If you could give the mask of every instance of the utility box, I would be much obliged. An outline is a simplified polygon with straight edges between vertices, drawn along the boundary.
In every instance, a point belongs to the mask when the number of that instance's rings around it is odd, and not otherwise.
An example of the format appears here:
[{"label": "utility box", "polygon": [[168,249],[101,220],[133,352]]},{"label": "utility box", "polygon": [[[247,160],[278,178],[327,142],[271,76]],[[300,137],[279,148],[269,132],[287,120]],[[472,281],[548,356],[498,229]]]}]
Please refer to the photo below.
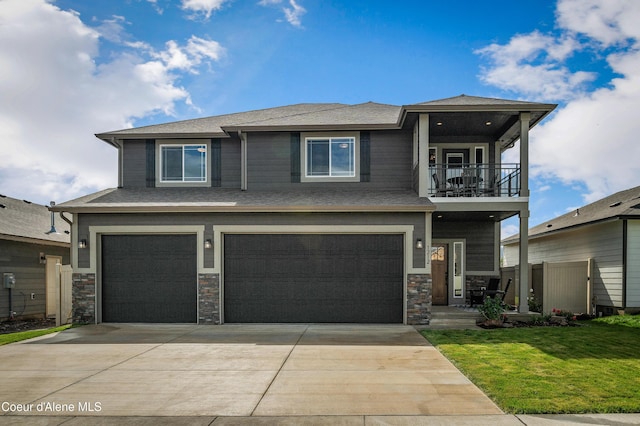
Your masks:
[{"label": "utility box", "polygon": [[11,289],[15,287],[15,274],[13,273],[3,273],[3,284],[4,288]]}]

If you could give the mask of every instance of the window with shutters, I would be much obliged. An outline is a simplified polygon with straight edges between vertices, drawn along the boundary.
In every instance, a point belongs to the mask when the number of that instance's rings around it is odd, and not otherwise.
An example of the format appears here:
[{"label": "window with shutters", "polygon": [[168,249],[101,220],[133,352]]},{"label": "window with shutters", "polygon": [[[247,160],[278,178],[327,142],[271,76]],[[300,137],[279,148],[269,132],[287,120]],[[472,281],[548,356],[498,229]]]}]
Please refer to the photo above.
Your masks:
[{"label": "window with shutters", "polygon": [[208,156],[209,148],[209,140],[177,140],[175,141],[164,141],[158,142],[158,159],[157,186],[205,186],[209,184],[208,170],[209,168],[209,160]]},{"label": "window with shutters", "polygon": [[359,132],[354,133],[324,134],[303,134],[301,140],[302,162],[301,167],[303,171],[301,178],[302,182],[316,182],[320,181],[343,182],[355,182],[360,181],[360,141]]}]

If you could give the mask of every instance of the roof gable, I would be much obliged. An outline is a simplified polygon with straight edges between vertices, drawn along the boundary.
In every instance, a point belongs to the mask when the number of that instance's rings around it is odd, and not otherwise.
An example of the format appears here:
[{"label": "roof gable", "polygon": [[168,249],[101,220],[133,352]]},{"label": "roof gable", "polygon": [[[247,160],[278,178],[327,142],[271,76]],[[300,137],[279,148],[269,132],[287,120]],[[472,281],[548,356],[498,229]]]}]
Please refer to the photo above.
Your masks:
[{"label": "roof gable", "polygon": [[454,105],[461,106],[497,106],[514,105],[527,106],[542,105],[538,103],[522,101],[493,98],[473,96],[470,96],[463,94],[457,96],[419,103],[413,105],[432,106],[439,106],[443,105],[454,106]]},{"label": "roof gable", "polygon": [[[626,217],[635,217],[640,218],[640,186],[618,192],[602,199],[545,222],[529,229],[529,238],[536,237],[598,222],[610,219]],[[504,240],[505,243],[516,242],[519,236],[515,235]]]}]

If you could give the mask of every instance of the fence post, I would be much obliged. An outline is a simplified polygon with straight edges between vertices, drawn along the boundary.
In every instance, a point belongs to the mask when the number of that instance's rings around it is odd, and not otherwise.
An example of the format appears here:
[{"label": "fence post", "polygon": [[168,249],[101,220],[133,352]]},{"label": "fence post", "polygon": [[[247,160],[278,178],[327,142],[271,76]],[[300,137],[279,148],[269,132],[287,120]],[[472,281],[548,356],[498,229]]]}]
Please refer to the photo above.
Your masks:
[{"label": "fence post", "polygon": [[587,284],[586,282],[587,288],[587,315],[593,315],[593,306],[592,302],[593,294],[593,278],[592,280],[593,272],[593,258],[588,258],[587,263]]}]

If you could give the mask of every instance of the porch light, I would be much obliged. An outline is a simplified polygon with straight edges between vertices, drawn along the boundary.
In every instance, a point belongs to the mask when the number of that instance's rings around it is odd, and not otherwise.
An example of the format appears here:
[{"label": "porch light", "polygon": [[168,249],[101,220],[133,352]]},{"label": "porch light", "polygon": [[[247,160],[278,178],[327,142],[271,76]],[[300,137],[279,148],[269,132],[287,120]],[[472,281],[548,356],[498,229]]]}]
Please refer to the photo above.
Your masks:
[{"label": "porch light", "polygon": [[418,249],[422,249],[424,248],[423,243],[424,242],[420,239],[417,239],[416,242],[415,248]]},{"label": "porch light", "polygon": [[443,124],[443,122],[439,122],[441,121],[437,122],[436,123],[437,126],[442,126]]},{"label": "porch light", "polygon": [[492,122],[491,121],[487,121],[486,120],[485,125],[488,126],[492,125]]},{"label": "porch light", "polygon": [[212,247],[212,240],[210,239],[206,239],[204,245],[205,249],[211,249]]},{"label": "porch light", "polygon": [[86,249],[87,247],[87,240],[85,239],[81,239],[78,244],[78,248],[82,249]]}]

